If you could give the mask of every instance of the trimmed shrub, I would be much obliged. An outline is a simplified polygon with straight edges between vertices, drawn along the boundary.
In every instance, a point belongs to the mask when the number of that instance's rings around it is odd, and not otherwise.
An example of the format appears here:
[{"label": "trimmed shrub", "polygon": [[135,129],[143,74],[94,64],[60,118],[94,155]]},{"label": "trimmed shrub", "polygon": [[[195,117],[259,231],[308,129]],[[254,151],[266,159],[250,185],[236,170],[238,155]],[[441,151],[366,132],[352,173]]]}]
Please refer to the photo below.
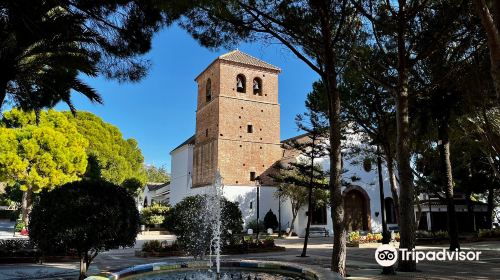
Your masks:
[{"label": "trimmed shrub", "polygon": [[172,242],[173,243],[169,245],[167,241],[166,241],[153,240],[145,242],[142,246],[142,251],[147,252],[164,252],[179,251],[180,249],[176,241]]},{"label": "trimmed shrub", "polygon": [[18,220],[17,221],[14,228],[15,232],[20,232],[25,226],[24,221],[23,223],[21,219],[20,219]]},{"label": "trimmed shrub", "polygon": [[269,227],[270,228],[274,230],[280,225],[276,216],[272,211],[271,208],[266,214],[264,218],[264,223],[265,229],[266,231]]},{"label": "trimmed shrub", "polygon": [[[246,226],[246,230],[251,229],[256,233],[257,229],[257,220],[253,220],[249,222],[248,222]],[[266,230],[266,228],[263,221],[261,220],[258,225],[259,231],[261,232],[265,232]]]},{"label": "trimmed shrub", "polygon": [[38,202],[34,206],[30,218],[29,227],[30,239],[45,255],[55,251],[66,251],[73,250],[77,252],[81,260],[80,279],[84,278],[88,267],[99,252],[120,247],[133,246],[139,229],[139,214],[136,207],[134,198],[123,188],[108,182],[91,180],[85,180],[66,184],[51,191],[43,191]]},{"label": "trimmed shrub", "polygon": [[36,249],[34,244],[28,240],[22,239],[5,239],[0,241],[0,258],[14,258],[25,257],[37,259],[40,255],[38,250]]}]

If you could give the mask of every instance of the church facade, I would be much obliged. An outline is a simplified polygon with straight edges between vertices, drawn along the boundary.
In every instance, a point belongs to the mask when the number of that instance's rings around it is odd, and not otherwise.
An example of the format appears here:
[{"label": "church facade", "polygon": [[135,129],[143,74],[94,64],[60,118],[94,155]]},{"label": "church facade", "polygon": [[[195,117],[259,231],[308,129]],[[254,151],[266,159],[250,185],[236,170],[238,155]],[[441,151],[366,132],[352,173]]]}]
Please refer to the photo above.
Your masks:
[{"label": "church facade", "polygon": [[[187,196],[205,193],[212,186],[217,170],[222,175],[224,186],[224,196],[228,199],[239,203],[245,224],[257,220],[257,204],[259,208],[261,222],[266,213],[271,209],[275,215],[281,217],[282,231],[292,227],[292,214],[290,202],[277,196],[278,187],[268,175],[272,170],[275,163],[291,157],[297,159],[300,155],[288,154],[281,148],[280,133],[280,106],[278,100],[278,76],[281,70],[277,67],[237,50],[217,57],[195,80],[198,86],[195,134],[170,152],[172,163],[169,204],[174,205]],[[348,230],[381,231],[381,223],[379,188],[376,170],[365,171],[356,158],[344,162],[344,181],[352,181],[343,190],[345,205],[346,226]],[[332,224],[329,206],[313,210],[313,226],[325,228],[332,233]],[[299,211],[293,226],[295,232],[300,236],[304,235],[307,218],[307,205]],[[387,217],[389,223],[395,223],[395,215],[388,182],[384,181],[384,202],[388,208]],[[329,158],[318,159],[325,170],[329,169]]]}]

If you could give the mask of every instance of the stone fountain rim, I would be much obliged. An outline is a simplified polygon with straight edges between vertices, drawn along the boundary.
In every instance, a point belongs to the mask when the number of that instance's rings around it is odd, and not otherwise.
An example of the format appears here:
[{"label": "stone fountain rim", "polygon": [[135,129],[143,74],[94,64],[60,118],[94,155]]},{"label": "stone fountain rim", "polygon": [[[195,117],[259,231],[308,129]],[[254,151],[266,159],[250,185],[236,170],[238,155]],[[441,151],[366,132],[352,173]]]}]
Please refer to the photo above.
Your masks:
[{"label": "stone fountain rim", "polygon": [[[308,279],[321,280],[330,280],[343,279],[339,274],[317,266],[277,261],[255,260],[225,260],[221,262],[221,268],[225,269],[230,268],[240,269],[271,270],[277,270],[281,271],[301,274]],[[165,272],[175,270],[197,269],[204,268],[210,268],[210,261],[192,261],[179,261],[157,262],[132,266],[115,272],[105,272],[95,276],[88,277],[84,280],[116,280],[125,279],[129,277],[152,272]]]}]

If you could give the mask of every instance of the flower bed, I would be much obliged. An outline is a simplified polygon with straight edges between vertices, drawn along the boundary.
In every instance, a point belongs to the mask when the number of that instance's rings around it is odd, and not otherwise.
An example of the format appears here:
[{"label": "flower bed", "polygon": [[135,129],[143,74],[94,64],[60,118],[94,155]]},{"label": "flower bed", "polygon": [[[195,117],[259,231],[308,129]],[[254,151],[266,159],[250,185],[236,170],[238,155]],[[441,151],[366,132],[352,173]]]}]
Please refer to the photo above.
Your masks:
[{"label": "flower bed", "polygon": [[[230,240],[228,244],[225,244],[222,248],[222,254],[242,254],[255,253],[270,252],[285,251],[285,247],[277,246],[274,241],[274,238],[268,236],[263,239],[257,240],[250,236],[234,235]],[[166,241],[151,240],[144,243],[141,251],[136,251],[135,255],[139,257],[157,257],[180,256],[186,255],[186,253],[178,243],[174,241],[170,244]]]},{"label": "flower bed", "polygon": [[359,247],[359,244],[374,243],[380,243],[382,240],[382,234],[380,233],[369,233],[366,235],[362,235],[359,231],[349,232],[347,243],[347,246],[352,247]]},{"label": "flower bed", "polygon": [[263,239],[258,240],[253,238],[253,236],[236,236],[230,239],[230,243],[224,246],[222,250],[224,254],[238,254],[257,253],[266,252],[285,251],[285,247],[278,246],[276,245],[273,237],[268,236]]}]

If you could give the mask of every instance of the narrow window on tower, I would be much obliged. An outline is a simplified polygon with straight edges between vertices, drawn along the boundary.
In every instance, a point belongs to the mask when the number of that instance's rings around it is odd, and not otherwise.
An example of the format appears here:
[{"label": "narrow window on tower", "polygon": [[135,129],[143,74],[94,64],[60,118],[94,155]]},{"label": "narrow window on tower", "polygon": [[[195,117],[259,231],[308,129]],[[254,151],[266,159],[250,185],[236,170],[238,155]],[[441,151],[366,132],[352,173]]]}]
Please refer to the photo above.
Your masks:
[{"label": "narrow window on tower", "polygon": [[206,137],[208,137],[208,129],[206,129],[205,134]]},{"label": "narrow window on tower", "polygon": [[253,94],[256,95],[262,96],[262,80],[260,78],[256,77],[253,81]]},{"label": "narrow window on tower", "polygon": [[246,91],[246,80],[244,75],[240,74],[238,74],[236,78],[236,84],[237,92],[245,93]]},{"label": "narrow window on tower", "polygon": [[211,79],[208,79],[206,83],[206,102],[207,102],[211,101],[212,97],[211,83]]},{"label": "narrow window on tower", "polygon": [[253,125],[249,124],[248,126],[247,124],[247,133],[253,133]]},{"label": "narrow window on tower", "polygon": [[250,181],[255,181],[256,175],[255,177],[256,173],[254,172],[250,172]]}]

